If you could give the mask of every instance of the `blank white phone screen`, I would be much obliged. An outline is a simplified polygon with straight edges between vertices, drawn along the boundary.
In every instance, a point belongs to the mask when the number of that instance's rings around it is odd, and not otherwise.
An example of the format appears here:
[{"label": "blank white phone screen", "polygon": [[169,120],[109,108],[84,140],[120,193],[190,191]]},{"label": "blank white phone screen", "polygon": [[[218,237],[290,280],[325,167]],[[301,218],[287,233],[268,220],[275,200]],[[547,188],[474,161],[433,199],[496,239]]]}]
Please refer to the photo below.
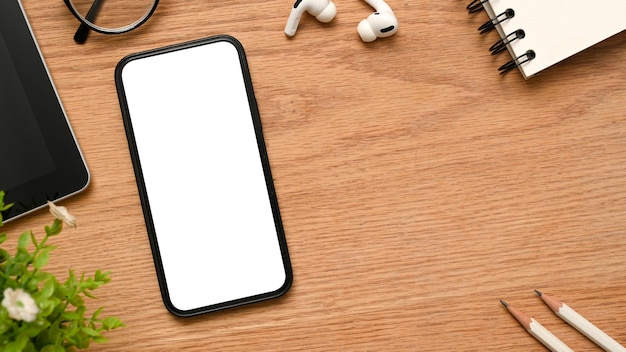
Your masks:
[{"label": "blank white phone screen", "polygon": [[131,60],[124,67],[121,76],[148,198],[169,298],[174,308],[186,311],[276,291],[285,284],[286,275],[246,90],[239,56],[236,47],[226,40],[213,43]]}]

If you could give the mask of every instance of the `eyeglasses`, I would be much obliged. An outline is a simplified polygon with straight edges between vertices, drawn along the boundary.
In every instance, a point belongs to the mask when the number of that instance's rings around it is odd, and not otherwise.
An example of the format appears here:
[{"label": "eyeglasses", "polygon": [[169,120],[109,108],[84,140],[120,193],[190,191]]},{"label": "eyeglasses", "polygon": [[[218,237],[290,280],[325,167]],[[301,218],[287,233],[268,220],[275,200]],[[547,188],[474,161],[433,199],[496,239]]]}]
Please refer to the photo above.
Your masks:
[{"label": "eyeglasses", "polygon": [[148,20],[156,9],[159,0],[64,0],[65,4],[72,13],[81,23],[73,39],[78,43],[84,43],[90,30],[106,34],[118,34],[127,32],[140,26]]}]

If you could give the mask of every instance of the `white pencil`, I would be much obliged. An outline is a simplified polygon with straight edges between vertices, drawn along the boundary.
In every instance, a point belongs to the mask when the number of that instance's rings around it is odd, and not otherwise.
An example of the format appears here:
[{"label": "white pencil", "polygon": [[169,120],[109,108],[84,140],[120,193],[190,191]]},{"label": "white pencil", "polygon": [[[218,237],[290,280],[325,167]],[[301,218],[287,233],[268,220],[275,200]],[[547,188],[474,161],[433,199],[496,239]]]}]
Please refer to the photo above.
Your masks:
[{"label": "white pencil", "polygon": [[515,318],[533,337],[539,341],[549,349],[554,352],[572,352],[574,351],[533,318],[519,310],[511,306],[503,300],[499,300]]},{"label": "white pencil", "polygon": [[607,352],[626,352],[626,348],[621,345],[578,313],[574,310],[562,302],[539,291],[535,290],[538,295],[556,314],[558,316],[587,337]]}]

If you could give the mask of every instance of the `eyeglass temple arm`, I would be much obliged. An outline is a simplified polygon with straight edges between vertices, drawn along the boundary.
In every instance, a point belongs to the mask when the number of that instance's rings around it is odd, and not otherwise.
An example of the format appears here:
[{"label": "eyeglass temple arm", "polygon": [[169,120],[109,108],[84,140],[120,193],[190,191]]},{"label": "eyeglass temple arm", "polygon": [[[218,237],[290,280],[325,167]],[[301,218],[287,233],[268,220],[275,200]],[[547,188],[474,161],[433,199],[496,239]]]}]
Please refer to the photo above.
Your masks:
[{"label": "eyeglass temple arm", "polygon": [[[87,24],[81,22],[81,24],[78,28],[74,36],[75,42],[80,43],[84,43],[91,29]],[[105,0],[94,0],[85,18],[88,21],[92,22],[96,17],[98,13],[102,3]]]}]

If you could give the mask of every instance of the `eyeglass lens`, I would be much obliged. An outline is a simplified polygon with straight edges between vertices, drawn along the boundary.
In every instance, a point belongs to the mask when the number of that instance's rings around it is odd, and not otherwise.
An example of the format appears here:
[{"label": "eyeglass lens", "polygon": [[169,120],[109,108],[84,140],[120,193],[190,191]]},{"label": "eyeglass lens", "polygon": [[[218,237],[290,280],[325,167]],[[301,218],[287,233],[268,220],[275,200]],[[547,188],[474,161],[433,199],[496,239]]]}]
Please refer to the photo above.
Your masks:
[{"label": "eyeglass lens", "polygon": [[69,4],[82,21],[86,22],[91,27],[105,33],[121,33],[133,29],[143,22],[152,12],[158,0],[70,0]]}]

